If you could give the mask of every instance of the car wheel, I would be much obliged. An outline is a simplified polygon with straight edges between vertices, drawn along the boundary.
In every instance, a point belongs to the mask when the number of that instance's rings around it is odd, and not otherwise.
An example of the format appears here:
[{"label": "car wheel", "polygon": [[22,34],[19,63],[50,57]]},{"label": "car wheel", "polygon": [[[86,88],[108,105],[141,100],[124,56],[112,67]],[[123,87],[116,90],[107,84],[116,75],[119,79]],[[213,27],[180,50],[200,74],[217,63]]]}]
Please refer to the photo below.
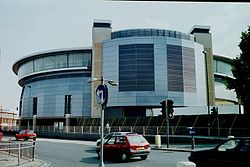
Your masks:
[{"label": "car wheel", "polygon": [[126,162],[128,159],[128,157],[126,153],[122,153],[121,156],[121,160],[122,162]]},{"label": "car wheel", "polygon": [[147,155],[143,155],[139,157],[143,160],[146,160],[147,159]]},{"label": "car wheel", "polygon": [[25,137],[24,140],[28,141],[29,138],[27,137]]}]

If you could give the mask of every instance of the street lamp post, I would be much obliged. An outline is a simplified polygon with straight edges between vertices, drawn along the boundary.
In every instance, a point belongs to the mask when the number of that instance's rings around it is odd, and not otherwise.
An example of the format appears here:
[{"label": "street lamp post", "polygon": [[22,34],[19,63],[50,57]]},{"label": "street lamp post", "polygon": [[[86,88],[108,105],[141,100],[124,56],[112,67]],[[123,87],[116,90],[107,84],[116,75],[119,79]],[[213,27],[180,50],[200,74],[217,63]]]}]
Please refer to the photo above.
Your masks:
[{"label": "street lamp post", "polygon": [[[31,112],[31,101],[32,103],[31,94],[31,86],[28,85],[27,87],[29,88],[29,115]],[[28,122],[27,129],[29,130],[30,129],[30,125],[28,124],[30,124],[29,119],[28,117]]]},{"label": "street lamp post", "polygon": [[208,78],[208,74],[207,59],[207,52],[204,50],[202,53],[204,54],[205,62],[206,77],[206,82],[207,96],[207,105],[208,119],[208,136],[210,136],[210,102],[209,97],[210,99],[209,94],[209,87]]},{"label": "street lamp post", "polygon": [[88,80],[88,84],[89,83],[97,81],[101,81],[101,84],[97,87],[96,92],[96,98],[97,102],[100,106],[101,118],[101,133],[100,140],[101,138],[100,156],[100,160],[99,167],[105,167],[103,160],[103,146],[104,142],[103,138],[104,134],[104,110],[106,106],[108,99],[108,89],[106,84],[105,83],[106,80],[111,86],[118,86],[118,84],[117,82],[113,80],[109,80],[105,79],[104,78],[102,75],[100,79],[94,78],[90,80]]}]

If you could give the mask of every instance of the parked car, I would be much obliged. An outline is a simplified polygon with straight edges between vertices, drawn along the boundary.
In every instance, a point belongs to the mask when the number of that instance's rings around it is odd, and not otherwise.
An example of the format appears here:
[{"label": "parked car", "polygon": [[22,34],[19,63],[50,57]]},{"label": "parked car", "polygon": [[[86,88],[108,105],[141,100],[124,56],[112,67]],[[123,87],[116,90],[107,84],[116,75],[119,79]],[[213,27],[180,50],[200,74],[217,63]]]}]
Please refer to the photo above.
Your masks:
[{"label": "parked car", "polygon": [[[111,136],[116,135],[121,135],[132,134],[136,134],[138,133],[126,132],[112,132],[110,133],[105,136],[104,137],[104,142],[105,144],[106,140],[110,138]],[[98,146],[100,144],[101,140],[102,139],[98,139],[96,142],[96,146]]]},{"label": "parked car", "polygon": [[[109,157],[114,156],[124,162],[128,160],[131,157],[139,157],[143,160],[147,159],[148,156],[151,150],[150,145],[146,139],[141,135],[128,133],[123,133],[119,134],[114,134],[107,139],[103,146],[104,156],[105,157]],[[98,157],[100,157],[100,145],[99,143],[96,150]]]},{"label": "parked car", "polygon": [[22,130],[17,134],[15,136],[16,140],[24,139],[23,140],[33,139],[33,141],[35,141],[37,137],[37,136],[36,132],[35,134],[33,130]]},{"label": "parked car", "polygon": [[4,133],[0,132],[0,142],[3,138],[3,134]]},{"label": "parked car", "polygon": [[191,153],[189,157],[189,161],[191,161],[195,163],[197,167],[212,167],[210,166],[217,167],[250,167],[250,137],[246,137],[248,138],[232,138],[227,140],[213,149],[196,151]]}]

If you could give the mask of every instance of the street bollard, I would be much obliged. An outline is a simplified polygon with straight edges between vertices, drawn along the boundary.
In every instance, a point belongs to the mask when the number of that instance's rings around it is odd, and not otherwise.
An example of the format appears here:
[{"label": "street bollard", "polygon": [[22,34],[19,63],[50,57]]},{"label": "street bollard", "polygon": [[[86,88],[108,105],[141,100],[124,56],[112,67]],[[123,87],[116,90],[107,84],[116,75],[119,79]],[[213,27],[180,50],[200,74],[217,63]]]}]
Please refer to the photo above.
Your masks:
[{"label": "street bollard", "polygon": [[156,148],[160,148],[161,146],[161,135],[155,135],[155,142]]},{"label": "street bollard", "polygon": [[191,149],[194,149],[195,147],[195,141],[194,136],[192,136],[192,140],[191,143],[192,141],[191,145]]},{"label": "street bollard", "polygon": [[193,127],[189,127],[187,128],[189,133],[191,136],[191,149],[194,149],[195,147],[195,141],[194,137],[195,133],[195,129]]},{"label": "street bollard", "polygon": [[196,164],[192,162],[188,161],[179,161],[178,163],[177,161],[176,167],[196,167]]}]

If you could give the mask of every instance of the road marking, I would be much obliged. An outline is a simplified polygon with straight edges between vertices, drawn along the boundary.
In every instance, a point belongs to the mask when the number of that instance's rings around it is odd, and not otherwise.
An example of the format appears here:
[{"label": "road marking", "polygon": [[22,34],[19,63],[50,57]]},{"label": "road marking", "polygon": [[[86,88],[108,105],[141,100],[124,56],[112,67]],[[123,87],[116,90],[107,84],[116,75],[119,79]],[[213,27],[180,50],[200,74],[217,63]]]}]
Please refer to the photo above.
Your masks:
[{"label": "road marking", "polygon": [[62,143],[69,143],[78,144],[91,146],[95,146],[96,144],[96,142],[91,141],[87,141],[73,140],[56,139],[51,139],[39,138],[36,140],[41,141],[51,142]]}]

